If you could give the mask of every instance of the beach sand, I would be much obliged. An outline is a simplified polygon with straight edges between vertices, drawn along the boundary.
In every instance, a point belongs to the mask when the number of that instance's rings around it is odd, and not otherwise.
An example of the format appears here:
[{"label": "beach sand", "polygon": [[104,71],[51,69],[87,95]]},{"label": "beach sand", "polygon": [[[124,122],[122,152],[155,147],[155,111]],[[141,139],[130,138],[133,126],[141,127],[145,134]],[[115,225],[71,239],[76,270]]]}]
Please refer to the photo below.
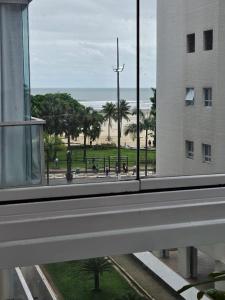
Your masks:
[{"label": "beach sand", "polygon": [[[129,124],[136,123],[136,116],[134,116],[130,115],[129,118],[130,119],[127,123],[124,119],[122,124],[121,139],[121,147],[136,147],[137,142],[135,138],[134,141],[131,135],[126,136],[125,137],[124,132],[126,128]],[[105,144],[109,143],[107,137],[108,139],[108,122],[105,122],[102,126],[101,134],[99,138],[94,142],[92,143],[93,145],[100,144]],[[117,145],[118,139],[117,128],[117,124],[118,123],[114,122],[112,123],[112,127],[110,130],[111,139],[110,143],[113,143]],[[140,142],[141,144],[141,148],[145,147],[145,132],[141,132]],[[83,135],[80,135],[78,139],[75,141],[73,141],[73,143],[78,144],[83,144]],[[149,135],[148,141],[149,139],[152,143],[153,142],[153,138]],[[90,143],[89,139],[87,143]]]}]

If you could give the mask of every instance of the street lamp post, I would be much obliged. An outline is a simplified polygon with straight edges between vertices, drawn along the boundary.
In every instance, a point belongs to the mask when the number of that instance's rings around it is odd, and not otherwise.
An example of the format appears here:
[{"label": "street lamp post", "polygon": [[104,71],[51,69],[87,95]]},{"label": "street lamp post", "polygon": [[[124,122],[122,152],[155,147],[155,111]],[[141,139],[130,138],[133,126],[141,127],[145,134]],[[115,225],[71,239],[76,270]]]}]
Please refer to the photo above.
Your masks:
[{"label": "street lamp post", "polygon": [[121,123],[120,104],[120,73],[123,72],[125,66],[123,63],[123,66],[120,66],[119,45],[119,38],[117,38],[117,64],[116,68],[112,69],[117,73],[117,111],[118,129],[118,167],[117,165],[118,169],[117,171],[119,175],[121,172],[121,134]]}]

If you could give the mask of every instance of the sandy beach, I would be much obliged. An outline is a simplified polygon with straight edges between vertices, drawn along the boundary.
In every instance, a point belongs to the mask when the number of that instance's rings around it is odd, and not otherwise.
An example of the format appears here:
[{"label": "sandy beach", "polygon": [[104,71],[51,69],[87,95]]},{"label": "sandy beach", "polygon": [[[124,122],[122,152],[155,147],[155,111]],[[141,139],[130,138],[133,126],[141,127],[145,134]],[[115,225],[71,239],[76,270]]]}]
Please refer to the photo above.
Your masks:
[{"label": "sandy beach", "polygon": [[[122,132],[121,141],[121,146],[124,147],[136,147],[136,139],[133,140],[131,135],[125,136],[124,133],[125,129],[129,124],[136,123],[136,116],[129,115],[129,119],[131,120],[127,121],[123,120],[121,134]],[[108,139],[108,122],[105,122],[102,126],[101,134],[99,138],[94,142],[93,141],[93,145],[98,144],[105,144],[109,143],[107,137]],[[112,124],[112,128],[110,129],[111,141],[110,143],[113,143],[117,145],[117,122],[113,122]],[[145,132],[141,132],[141,147],[145,147]],[[75,141],[73,141],[73,143],[78,144],[83,144],[83,135],[79,135],[81,136]],[[153,141],[153,139],[149,134],[149,140]],[[88,143],[90,142],[88,139]]]}]

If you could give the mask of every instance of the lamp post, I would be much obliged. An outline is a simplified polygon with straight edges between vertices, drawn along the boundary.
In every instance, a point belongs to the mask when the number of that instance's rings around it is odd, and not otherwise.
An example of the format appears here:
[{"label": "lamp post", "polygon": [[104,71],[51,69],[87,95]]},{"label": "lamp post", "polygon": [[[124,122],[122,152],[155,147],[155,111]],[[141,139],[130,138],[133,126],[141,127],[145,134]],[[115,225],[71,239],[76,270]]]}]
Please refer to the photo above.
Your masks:
[{"label": "lamp post", "polygon": [[123,66],[120,66],[119,47],[119,38],[117,38],[117,67],[112,70],[117,73],[117,111],[118,129],[118,167],[117,165],[118,169],[117,171],[119,175],[121,172],[121,142],[121,124],[120,105],[120,73],[123,72],[125,66],[123,63]]}]

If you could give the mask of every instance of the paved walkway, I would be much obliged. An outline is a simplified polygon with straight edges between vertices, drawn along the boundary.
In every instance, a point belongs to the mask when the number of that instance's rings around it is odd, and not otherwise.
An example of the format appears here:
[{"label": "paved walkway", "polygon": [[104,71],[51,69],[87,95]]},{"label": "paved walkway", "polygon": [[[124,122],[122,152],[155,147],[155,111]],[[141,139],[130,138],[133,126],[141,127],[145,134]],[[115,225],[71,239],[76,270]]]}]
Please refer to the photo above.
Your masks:
[{"label": "paved walkway", "polygon": [[131,255],[123,255],[121,256],[113,256],[113,258],[120,266],[124,268],[131,277],[149,294],[156,300],[179,300],[184,299],[181,297],[176,295],[161,281],[154,275],[149,271],[148,271]]}]

